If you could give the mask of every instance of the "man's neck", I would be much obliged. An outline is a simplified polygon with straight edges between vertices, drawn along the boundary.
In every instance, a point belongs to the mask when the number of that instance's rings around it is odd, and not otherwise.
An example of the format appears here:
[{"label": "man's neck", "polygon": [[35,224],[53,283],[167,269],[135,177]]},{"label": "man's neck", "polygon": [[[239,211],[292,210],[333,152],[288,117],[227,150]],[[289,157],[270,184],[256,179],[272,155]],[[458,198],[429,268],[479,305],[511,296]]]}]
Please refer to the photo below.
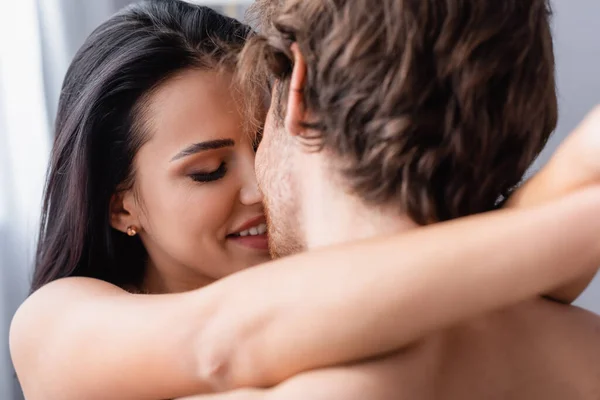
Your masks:
[{"label": "man's neck", "polygon": [[303,190],[304,195],[302,220],[304,221],[304,230],[306,237],[307,248],[311,249],[338,244],[350,241],[365,239],[381,235],[390,235],[418,227],[407,215],[398,210],[394,210],[390,207],[376,207],[367,205],[356,196],[347,192],[342,186],[338,179],[332,179],[331,167],[320,162],[316,163],[312,162],[306,171]]}]

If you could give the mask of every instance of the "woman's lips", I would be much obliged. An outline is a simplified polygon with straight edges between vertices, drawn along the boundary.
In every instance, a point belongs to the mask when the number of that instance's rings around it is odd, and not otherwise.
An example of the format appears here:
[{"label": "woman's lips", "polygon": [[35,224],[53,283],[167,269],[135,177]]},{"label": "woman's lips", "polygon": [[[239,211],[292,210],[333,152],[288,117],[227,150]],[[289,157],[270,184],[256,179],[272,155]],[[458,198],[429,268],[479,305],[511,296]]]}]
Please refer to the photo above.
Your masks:
[{"label": "woman's lips", "polygon": [[268,251],[268,236],[265,232],[264,234],[243,236],[228,236],[228,240],[230,240],[239,245],[249,248],[257,250],[261,250]]}]

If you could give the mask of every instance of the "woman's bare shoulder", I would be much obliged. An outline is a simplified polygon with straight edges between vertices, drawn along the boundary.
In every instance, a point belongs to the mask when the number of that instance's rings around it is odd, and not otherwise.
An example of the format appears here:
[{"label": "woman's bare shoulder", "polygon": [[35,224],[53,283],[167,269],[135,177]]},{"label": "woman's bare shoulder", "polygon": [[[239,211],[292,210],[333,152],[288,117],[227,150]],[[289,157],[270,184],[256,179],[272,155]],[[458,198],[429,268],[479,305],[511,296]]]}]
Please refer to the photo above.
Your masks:
[{"label": "woman's bare shoulder", "polygon": [[58,322],[60,315],[64,315],[70,310],[83,304],[87,300],[104,296],[126,296],[130,294],[123,289],[111,284],[97,279],[78,277],[70,277],[57,280],[44,286],[29,296],[21,305],[13,317],[10,329],[10,346],[13,360],[16,364],[23,353],[28,355],[31,351],[24,351],[31,346],[38,332],[49,332],[50,328]]}]

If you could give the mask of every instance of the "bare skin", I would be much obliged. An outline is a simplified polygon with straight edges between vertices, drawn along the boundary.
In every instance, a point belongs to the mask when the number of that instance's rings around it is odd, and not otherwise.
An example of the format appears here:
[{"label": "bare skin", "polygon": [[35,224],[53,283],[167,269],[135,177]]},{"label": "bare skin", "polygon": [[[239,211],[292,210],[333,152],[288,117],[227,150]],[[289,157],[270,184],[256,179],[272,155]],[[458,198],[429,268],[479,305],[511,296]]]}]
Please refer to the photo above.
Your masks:
[{"label": "bare skin", "polygon": [[[541,399],[554,400],[597,400],[600,395],[600,317],[583,309],[557,303],[573,301],[589,283],[598,269],[590,267],[589,272],[553,290],[549,295],[553,300],[540,298],[523,302],[470,320],[425,336],[413,345],[380,358],[349,365],[309,372],[299,375],[274,388],[265,390],[244,389],[223,394],[192,396],[185,400],[362,400],[366,398],[374,400],[416,399],[431,400],[443,399],[452,400],[504,399],[519,400]],[[547,166],[510,200],[508,207],[530,207],[597,182],[600,175],[600,166],[592,154],[598,147],[598,133],[600,129],[600,108],[596,108],[560,147]],[[292,102],[287,110],[296,109]],[[301,84],[301,79],[294,84]]]},{"label": "bare skin", "polygon": [[[399,349],[428,349],[430,332],[542,293],[550,293],[553,286],[588,274],[600,254],[593,234],[598,228],[599,192],[593,190],[534,211],[503,212],[493,217],[482,216],[403,235],[282,260],[230,277],[199,291],[157,296],[133,295],[103,282],[82,279],[66,280],[46,287],[26,303],[13,323],[11,348],[28,399],[133,398],[152,399],[250,386],[271,386],[305,370],[343,363]],[[353,394],[368,392],[370,379],[382,389],[398,382],[395,370],[405,364],[403,350],[397,356],[347,368],[335,368],[297,376],[273,390],[244,390],[222,395],[226,399],[268,396],[284,399],[311,397],[306,388],[342,399],[350,388]],[[463,238],[486,237],[485,242],[463,242],[459,253],[442,244],[450,237],[458,241],[459,233]],[[345,277],[348,305],[340,309],[339,299],[331,289]],[[512,252],[498,251],[498,260],[480,251],[503,239]],[[364,280],[384,278],[396,277],[375,296]],[[545,250],[537,254],[529,249],[536,236],[548,233]],[[460,274],[448,268],[448,256],[462,260],[464,268]],[[347,386],[348,374],[360,374],[365,380],[356,380],[356,387]],[[363,340],[371,332],[382,332],[381,342]],[[390,254],[410,254],[413,259],[393,262]],[[556,257],[563,261],[572,260],[578,269],[565,270]],[[380,380],[388,377],[379,368],[390,369],[393,378],[387,386]],[[441,294],[425,308],[422,303],[433,292]],[[562,240],[557,224],[571,233],[567,241]],[[347,275],[372,262],[377,268]],[[371,315],[371,323],[364,324],[355,315]],[[433,248],[439,250],[434,257],[422,257]],[[314,294],[313,302],[307,301],[305,293],[309,290]],[[406,275],[410,271],[422,271],[422,275]],[[531,225],[521,223],[526,216]],[[111,385],[98,384],[110,379]],[[349,318],[339,318],[344,311]],[[302,330],[309,325],[315,330]]]},{"label": "bare skin", "polygon": [[600,397],[600,321],[598,317],[578,308],[565,306],[540,299],[523,303],[517,306],[485,316],[447,330],[431,335],[412,347],[375,361],[300,375],[270,391],[234,394],[242,399],[332,400],[336,399],[359,400],[367,398],[375,400],[416,399],[430,400],[443,399],[453,400],[500,399],[523,400],[536,399],[559,400],[567,399],[582,400],[594,400]]},{"label": "bare skin", "polygon": [[[357,364],[311,372],[294,377],[278,387],[260,392],[255,391],[230,393],[231,399],[324,400],[342,399],[359,400],[366,398],[377,400],[413,399],[514,399],[518,400],[541,399],[559,400],[566,399],[596,400],[600,395],[600,317],[586,311],[545,299],[536,299],[522,302],[499,311],[483,314],[468,321],[426,335],[412,344],[381,358]],[[555,195],[598,181],[600,168],[588,157],[600,127],[600,110],[596,109],[564,144],[544,171],[528,184],[533,192],[522,192],[511,201],[511,206],[533,206],[543,199],[535,194],[551,192]],[[569,301],[586,285],[596,269],[591,268],[590,272],[551,292],[560,300]],[[292,92],[301,93],[302,73],[295,72],[292,81]],[[302,99],[292,99],[288,104],[288,112],[292,114],[298,109]],[[558,171],[569,171],[568,167],[578,163],[585,160],[574,174]],[[215,400],[219,397],[200,397],[195,398]],[[296,70],[299,64],[300,55],[296,54]],[[448,312],[453,313],[452,306],[448,306]],[[519,278],[515,274],[515,285]]]},{"label": "bare skin", "polygon": [[[396,237],[301,255],[240,273],[199,291],[161,296],[133,295],[105,283],[91,280],[65,280],[46,287],[25,304],[13,322],[11,341],[14,362],[21,377],[28,399],[103,399],[109,391],[113,398],[160,399],[176,393],[186,395],[253,386],[271,386],[306,370],[357,360],[422,343],[418,348],[428,348],[427,332],[518,302],[588,272],[587,264],[597,262],[600,251],[593,234],[600,225],[597,211],[600,206],[600,191],[593,189],[532,211],[503,212],[435,226]],[[394,370],[406,364],[401,352],[395,357],[347,368],[342,367],[302,374],[271,390],[244,390],[223,395],[225,399],[251,399],[258,396],[281,399],[307,398],[306,388],[334,399],[343,398],[351,388],[353,393],[367,393],[389,375],[380,372],[382,367],[393,375],[389,385],[398,383]],[[460,252],[444,244],[444,239],[473,230],[485,241],[461,242]],[[493,258],[481,250],[500,240],[504,240],[512,252],[500,252]],[[342,305],[330,287],[343,277],[347,299]],[[416,258],[390,263],[389,248],[403,255],[413,251]],[[446,267],[448,256],[465,261],[461,274]],[[546,239],[540,252],[531,252],[532,238],[543,233]],[[99,376],[112,376],[110,386],[96,384]],[[348,387],[347,374],[365,376]],[[380,341],[363,340],[371,332],[379,332]],[[561,263],[571,258],[576,269],[561,268]],[[557,224],[570,233],[565,240],[556,228]],[[61,379],[67,370],[76,381]],[[378,268],[359,268],[370,263]],[[370,320],[351,317],[370,315]],[[432,250],[435,257],[422,257]],[[98,338],[91,347],[89,337]],[[580,340],[581,349],[590,347]],[[115,369],[122,371],[116,380]],[[521,223],[526,215],[530,223]],[[314,296],[304,296],[308,289]]]},{"label": "bare skin", "polygon": [[[550,205],[533,215],[532,225],[518,226],[529,211],[491,217],[483,216],[397,237],[293,257],[235,275],[211,287],[187,293],[156,296],[133,295],[104,282],[89,280],[65,280],[49,286],[33,297],[23,306],[12,325],[11,348],[28,400],[98,398],[157,399],[252,386],[273,386],[303,371],[358,360],[399,349],[414,348],[415,359],[430,357],[438,336],[428,336],[429,332],[529,298],[538,293],[553,294],[551,288],[592,272],[599,253],[592,232],[598,231],[595,219],[600,203],[592,192],[577,199],[567,199],[561,206]],[[226,399],[261,397],[292,399],[294,394],[305,400],[309,390],[339,399],[351,393],[368,393],[388,387],[396,393],[399,372],[406,368],[405,351],[380,361],[302,374],[271,390],[245,390],[219,395]],[[522,189],[521,200],[513,206],[531,207],[597,182],[598,175],[562,176],[551,166]],[[467,245],[461,241],[462,252],[449,251],[443,241],[474,230],[489,238],[482,248],[493,248],[492,244],[504,236],[511,253],[498,249],[497,260],[481,253],[478,243]],[[331,289],[348,270],[355,271],[347,284],[348,305],[342,309]],[[387,288],[374,293],[363,282],[379,277],[396,277]],[[464,261],[462,273],[446,268],[448,254]],[[532,253],[530,247],[544,233],[547,252]],[[353,317],[372,309],[379,310],[368,325]],[[507,317],[503,330],[489,329],[489,343],[494,344],[493,332],[510,332],[515,323]],[[412,261],[393,262],[390,249],[396,254],[414,254]],[[382,332],[381,341],[364,341],[369,332]],[[572,136],[587,146],[591,134],[576,134]],[[441,294],[423,310],[422,299],[431,299],[431,291]],[[347,374],[363,376],[350,388],[347,383]],[[411,297],[400,296],[399,283],[411,291]],[[436,258],[420,257],[437,245]],[[573,345],[589,351],[588,338]],[[556,224],[570,233],[566,241],[556,229]],[[570,157],[557,158],[554,165],[561,167]],[[578,143],[562,152],[568,156],[577,150]],[[551,191],[547,197],[542,191],[563,186],[565,191]],[[573,270],[561,268],[567,260],[573,260]],[[423,275],[409,277],[405,271],[423,271]],[[316,296],[310,303],[304,294],[308,289]],[[110,379],[111,385],[97,385],[98,379]],[[585,128],[596,132],[599,120]],[[359,268],[369,264],[377,265],[377,270]],[[392,316],[406,316],[409,311],[414,316],[407,319]],[[313,331],[302,331],[308,325],[317,328]],[[550,344],[560,349],[564,342]],[[319,276],[322,284],[314,281],[313,276]],[[390,375],[387,386],[381,381]],[[97,337],[92,347],[89,337]],[[349,318],[339,318],[344,311]]]}]

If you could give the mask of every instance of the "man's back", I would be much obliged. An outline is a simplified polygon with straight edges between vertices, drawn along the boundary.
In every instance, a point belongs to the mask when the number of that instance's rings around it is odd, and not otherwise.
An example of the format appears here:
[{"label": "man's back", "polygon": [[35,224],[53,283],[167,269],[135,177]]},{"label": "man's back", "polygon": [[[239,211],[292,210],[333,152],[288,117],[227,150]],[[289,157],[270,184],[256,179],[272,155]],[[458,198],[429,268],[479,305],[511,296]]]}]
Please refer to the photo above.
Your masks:
[{"label": "man's back", "polygon": [[533,399],[558,400],[600,400],[600,318],[579,308],[566,306],[540,299],[510,308],[433,335],[411,350],[394,355],[390,359],[394,365],[394,381],[396,397],[387,398],[400,399],[443,400],[494,399],[529,400]]},{"label": "man's back", "polygon": [[[600,317],[578,308],[538,299],[510,308],[431,335],[413,347],[382,358],[364,363],[303,374],[292,379],[277,389],[269,399],[304,400],[338,400],[501,400],[600,400]],[[375,336],[365,340],[377,340]]]}]

